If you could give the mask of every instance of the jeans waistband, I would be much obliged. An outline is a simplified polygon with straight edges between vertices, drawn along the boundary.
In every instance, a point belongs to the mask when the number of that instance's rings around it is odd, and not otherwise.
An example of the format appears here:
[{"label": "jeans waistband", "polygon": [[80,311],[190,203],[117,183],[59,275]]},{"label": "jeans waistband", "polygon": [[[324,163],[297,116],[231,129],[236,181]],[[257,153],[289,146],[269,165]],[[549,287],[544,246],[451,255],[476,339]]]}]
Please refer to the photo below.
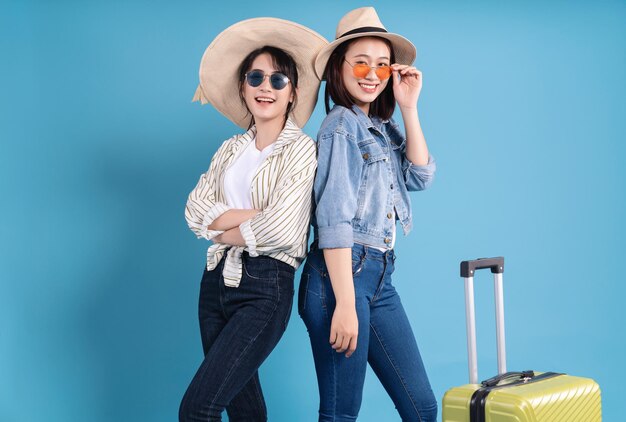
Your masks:
[{"label": "jeans waistband", "polygon": [[[390,249],[384,252],[374,247],[358,243],[354,243],[352,247],[352,251],[364,255],[367,259],[371,259],[378,260],[384,262],[391,260],[395,260],[395,254],[394,249]],[[321,249],[319,249],[317,239],[310,245],[310,253],[321,252]]]}]

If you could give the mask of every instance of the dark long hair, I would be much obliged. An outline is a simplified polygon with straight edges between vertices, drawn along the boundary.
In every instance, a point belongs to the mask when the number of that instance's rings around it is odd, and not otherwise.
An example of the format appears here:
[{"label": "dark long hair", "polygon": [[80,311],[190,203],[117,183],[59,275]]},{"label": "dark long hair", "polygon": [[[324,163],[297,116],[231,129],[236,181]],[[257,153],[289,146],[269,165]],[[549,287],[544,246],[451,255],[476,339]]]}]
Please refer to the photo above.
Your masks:
[{"label": "dark long hair", "polygon": [[[345,87],[342,74],[342,68],[346,52],[352,43],[363,38],[354,38],[338,45],[331,54],[324,72],[324,79],[326,80],[325,91],[325,105],[326,113],[330,112],[330,98],[334,104],[343,106],[350,109],[355,104],[354,100]],[[393,94],[393,81],[389,80],[388,84],[378,97],[370,104],[370,115],[379,117],[384,120],[391,118],[395,108],[395,98]],[[391,63],[395,63],[395,56],[393,48],[390,42],[386,39],[378,37],[373,37],[383,41],[390,48],[390,57]]]},{"label": "dark long hair", "polygon": [[254,125],[254,116],[252,116],[245,102],[244,93],[245,75],[251,68],[252,64],[257,57],[265,53],[269,54],[272,59],[273,66],[280,72],[286,75],[291,83],[292,87],[292,93],[294,101],[289,103],[285,115],[285,122],[288,117],[289,113],[293,110],[297,102],[297,93],[296,89],[298,85],[298,77],[297,66],[294,59],[288,53],[281,49],[276,47],[266,45],[251,52],[246,56],[239,67],[238,73],[239,89],[239,97],[251,116],[250,128]]}]

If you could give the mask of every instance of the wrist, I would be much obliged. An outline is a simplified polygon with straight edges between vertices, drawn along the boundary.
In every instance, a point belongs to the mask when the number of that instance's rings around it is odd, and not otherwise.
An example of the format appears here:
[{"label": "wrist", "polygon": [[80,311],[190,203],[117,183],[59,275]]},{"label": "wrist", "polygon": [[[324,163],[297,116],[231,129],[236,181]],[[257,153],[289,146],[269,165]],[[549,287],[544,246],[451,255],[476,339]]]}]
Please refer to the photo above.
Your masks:
[{"label": "wrist", "polygon": [[418,107],[416,103],[415,105],[407,106],[399,106],[401,113],[416,113],[416,115],[418,111]]},{"label": "wrist", "polygon": [[336,309],[349,310],[354,310],[356,309],[355,302],[355,298],[336,298]]}]

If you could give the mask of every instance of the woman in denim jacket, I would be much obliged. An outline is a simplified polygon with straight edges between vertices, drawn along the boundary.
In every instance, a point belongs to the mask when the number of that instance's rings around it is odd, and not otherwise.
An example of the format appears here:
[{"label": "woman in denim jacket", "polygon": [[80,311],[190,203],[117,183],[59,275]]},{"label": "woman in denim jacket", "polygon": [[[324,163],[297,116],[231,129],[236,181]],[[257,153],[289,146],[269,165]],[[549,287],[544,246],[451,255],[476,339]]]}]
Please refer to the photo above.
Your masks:
[{"label": "woman in denim jacket", "polygon": [[[412,330],[398,295],[391,281],[395,260],[394,247],[397,219],[406,235],[411,229],[411,207],[408,191],[424,190],[432,183],[436,163],[429,154],[418,118],[417,103],[422,84],[422,73],[410,65],[415,57],[415,47],[403,37],[386,32],[373,8],[361,8],[348,13],[338,24],[336,40],[320,51],[315,64],[318,75],[326,80],[326,117],[318,134],[318,168],[314,186],[314,242],[304,268],[299,293],[299,312],[309,332],[317,374],[320,397],[319,421],[355,421],[360,407],[366,368],[368,362],[392,399],[403,421],[436,421],[437,403],[429,383]],[[406,139],[396,122],[391,118],[396,102],[400,109],[406,132]],[[335,105],[329,113],[329,96]]]}]

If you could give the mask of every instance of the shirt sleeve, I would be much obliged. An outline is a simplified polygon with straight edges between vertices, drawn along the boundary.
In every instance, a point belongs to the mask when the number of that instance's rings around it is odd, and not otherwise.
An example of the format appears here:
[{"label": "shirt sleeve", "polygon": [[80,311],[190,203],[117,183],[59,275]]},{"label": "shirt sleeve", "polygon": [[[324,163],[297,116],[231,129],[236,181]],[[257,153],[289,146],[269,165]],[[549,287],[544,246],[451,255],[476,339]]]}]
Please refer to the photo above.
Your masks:
[{"label": "shirt sleeve", "polygon": [[406,156],[405,150],[402,153],[402,168],[405,184],[408,191],[418,191],[427,189],[433,182],[436,169],[436,163],[433,157],[429,155],[427,164],[423,165],[414,165]]},{"label": "shirt sleeve", "polygon": [[225,141],[212,158],[210,166],[207,172],[201,176],[196,186],[191,192],[188,197],[185,210],[185,218],[190,229],[195,233],[198,238],[203,238],[210,240],[224,231],[207,229],[217,217],[232,208],[226,204],[216,200],[216,195],[217,173],[224,156],[229,141]]},{"label": "shirt sleeve", "polygon": [[239,227],[246,244],[250,256],[257,256],[259,251],[286,251],[301,243],[308,232],[311,212],[312,188],[317,165],[315,144],[313,140],[307,137],[297,141],[284,160],[287,164],[267,205],[262,211],[253,218],[242,223]]},{"label": "shirt sleeve", "polygon": [[314,195],[316,203],[316,219],[318,227],[320,249],[333,248],[348,248],[353,246],[354,241],[352,221],[356,215],[358,204],[358,193],[362,170],[362,157],[357,143],[353,136],[341,130],[336,130],[335,132],[318,136],[318,170],[314,185]]}]

